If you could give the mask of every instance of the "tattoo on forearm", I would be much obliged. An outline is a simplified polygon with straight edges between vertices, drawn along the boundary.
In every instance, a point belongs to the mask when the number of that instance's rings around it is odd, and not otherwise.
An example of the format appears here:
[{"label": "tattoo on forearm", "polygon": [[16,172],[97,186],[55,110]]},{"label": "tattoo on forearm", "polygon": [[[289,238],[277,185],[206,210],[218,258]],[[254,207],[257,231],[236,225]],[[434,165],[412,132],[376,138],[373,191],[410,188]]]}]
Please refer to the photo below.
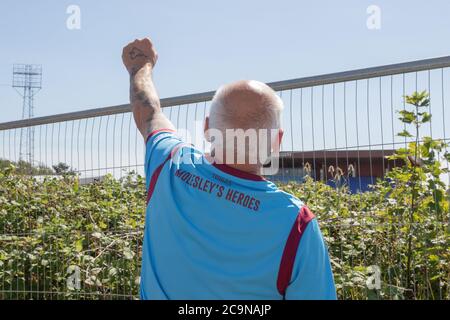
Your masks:
[{"label": "tattoo on forearm", "polygon": [[142,90],[135,93],[135,99],[139,100],[142,104],[144,107],[148,107],[148,108],[152,107],[152,103],[148,95],[145,91]]},{"label": "tattoo on forearm", "polygon": [[138,74],[132,75],[130,78],[130,94],[131,106],[139,129],[145,137],[148,132],[145,131],[151,127],[153,122],[161,110],[159,98],[153,84],[151,70],[150,68],[145,68]]},{"label": "tattoo on forearm", "polygon": [[132,103],[137,102],[141,104],[142,106],[150,108],[154,107],[155,102],[153,100],[150,91],[149,93],[147,88],[142,88],[141,85],[137,85],[132,79],[130,91],[131,101]]}]

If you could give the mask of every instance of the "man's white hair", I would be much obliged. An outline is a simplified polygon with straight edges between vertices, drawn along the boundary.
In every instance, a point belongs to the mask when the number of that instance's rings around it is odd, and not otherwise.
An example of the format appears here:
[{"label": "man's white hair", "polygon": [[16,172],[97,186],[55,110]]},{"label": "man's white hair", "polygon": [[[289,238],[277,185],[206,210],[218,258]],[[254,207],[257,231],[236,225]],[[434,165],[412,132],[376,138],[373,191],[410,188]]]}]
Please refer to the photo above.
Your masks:
[{"label": "man's white hair", "polygon": [[252,128],[257,129],[273,129],[281,127],[281,113],[284,108],[284,105],[282,100],[272,89],[262,82],[251,80],[245,82],[249,90],[266,98],[267,99],[261,99],[262,105],[256,110],[247,112],[248,117],[233,118],[233,115],[228,113],[231,106],[228,106],[227,99],[234,89],[233,85],[223,85],[217,90],[211,103],[210,122],[210,127],[222,130],[239,128],[246,129]]},{"label": "man's white hair", "polygon": [[[266,155],[268,152],[261,150],[269,148],[278,136],[278,130],[281,126],[281,113],[283,109],[283,101],[271,88],[262,82],[252,80],[250,81],[241,81],[220,87],[217,91],[212,101],[209,119],[209,129],[215,131],[212,147],[215,151],[221,150],[225,152],[227,157],[237,155],[238,161],[247,154],[250,158],[259,156],[262,160],[261,152]],[[221,134],[221,137],[216,137]]]}]

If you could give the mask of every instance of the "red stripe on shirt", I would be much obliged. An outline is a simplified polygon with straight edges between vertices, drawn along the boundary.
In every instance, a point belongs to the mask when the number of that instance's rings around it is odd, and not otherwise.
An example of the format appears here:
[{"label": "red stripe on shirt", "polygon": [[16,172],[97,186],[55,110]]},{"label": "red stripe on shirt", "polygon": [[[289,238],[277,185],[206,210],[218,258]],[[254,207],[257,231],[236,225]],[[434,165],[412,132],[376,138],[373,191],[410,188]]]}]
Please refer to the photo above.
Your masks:
[{"label": "red stripe on shirt", "polygon": [[149,203],[153,194],[157,181],[162,170],[164,166],[168,161],[172,159],[173,155],[180,149],[182,145],[185,145],[182,143],[176,146],[175,146],[167,157],[156,169],[153,174],[151,178],[147,195],[147,199],[146,201],[148,206],[148,202]]},{"label": "red stripe on shirt", "polygon": [[283,253],[280,265],[277,282],[277,288],[280,294],[284,296],[287,288],[290,282],[298,248],[301,239],[305,229],[311,220],[315,217],[313,213],[305,206],[303,206],[300,211],[293,225],[286,243]]},{"label": "red stripe on shirt", "polygon": [[175,133],[176,131],[172,129],[163,128],[165,129],[159,129],[151,132],[147,137],[145,141],[146,144],[150,139],[152,137],[158,133],[163,132],[171,133]]}]

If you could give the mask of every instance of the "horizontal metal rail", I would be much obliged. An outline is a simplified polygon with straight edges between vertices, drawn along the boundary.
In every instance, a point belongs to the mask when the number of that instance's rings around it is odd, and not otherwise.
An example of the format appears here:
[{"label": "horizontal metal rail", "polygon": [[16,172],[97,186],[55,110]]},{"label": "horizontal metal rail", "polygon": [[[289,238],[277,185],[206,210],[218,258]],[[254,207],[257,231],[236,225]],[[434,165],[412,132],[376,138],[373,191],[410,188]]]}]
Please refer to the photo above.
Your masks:
[{"label": "horizontal metal rail", "polygon": [[[327,74],[268,83],[268,85],[276,91],[295,89],[358,80],[400,74],[450,67],[450,56],[415,61],[381,66]],[[16,121],[0,123],[0,131],[48,124],[66,121],[70,121],[102,116],[131,112],[129,103],[120,105],[61,114]],[[163,108],[209,101],[213,98],[215,91],[210,91],[201,93],[180,96],[161,99],[161,105]]]}]

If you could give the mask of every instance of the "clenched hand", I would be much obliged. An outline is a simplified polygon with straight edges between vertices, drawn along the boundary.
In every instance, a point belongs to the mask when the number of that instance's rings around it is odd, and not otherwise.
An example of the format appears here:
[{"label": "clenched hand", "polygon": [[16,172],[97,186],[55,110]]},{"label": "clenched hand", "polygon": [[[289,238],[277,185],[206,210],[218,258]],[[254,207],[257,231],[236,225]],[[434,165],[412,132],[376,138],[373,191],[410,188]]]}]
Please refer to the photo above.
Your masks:
[{"label": "clenched hand", "polygon": [[145,38],[140,40],[137,39],[124,47],[122,55],[122,60],[130,75],[134,75],[141,69],[145,66],[149,65],[153,68],[157,62],[158,56],[156,51],[153,46],[153,44],[149,38]]}]

